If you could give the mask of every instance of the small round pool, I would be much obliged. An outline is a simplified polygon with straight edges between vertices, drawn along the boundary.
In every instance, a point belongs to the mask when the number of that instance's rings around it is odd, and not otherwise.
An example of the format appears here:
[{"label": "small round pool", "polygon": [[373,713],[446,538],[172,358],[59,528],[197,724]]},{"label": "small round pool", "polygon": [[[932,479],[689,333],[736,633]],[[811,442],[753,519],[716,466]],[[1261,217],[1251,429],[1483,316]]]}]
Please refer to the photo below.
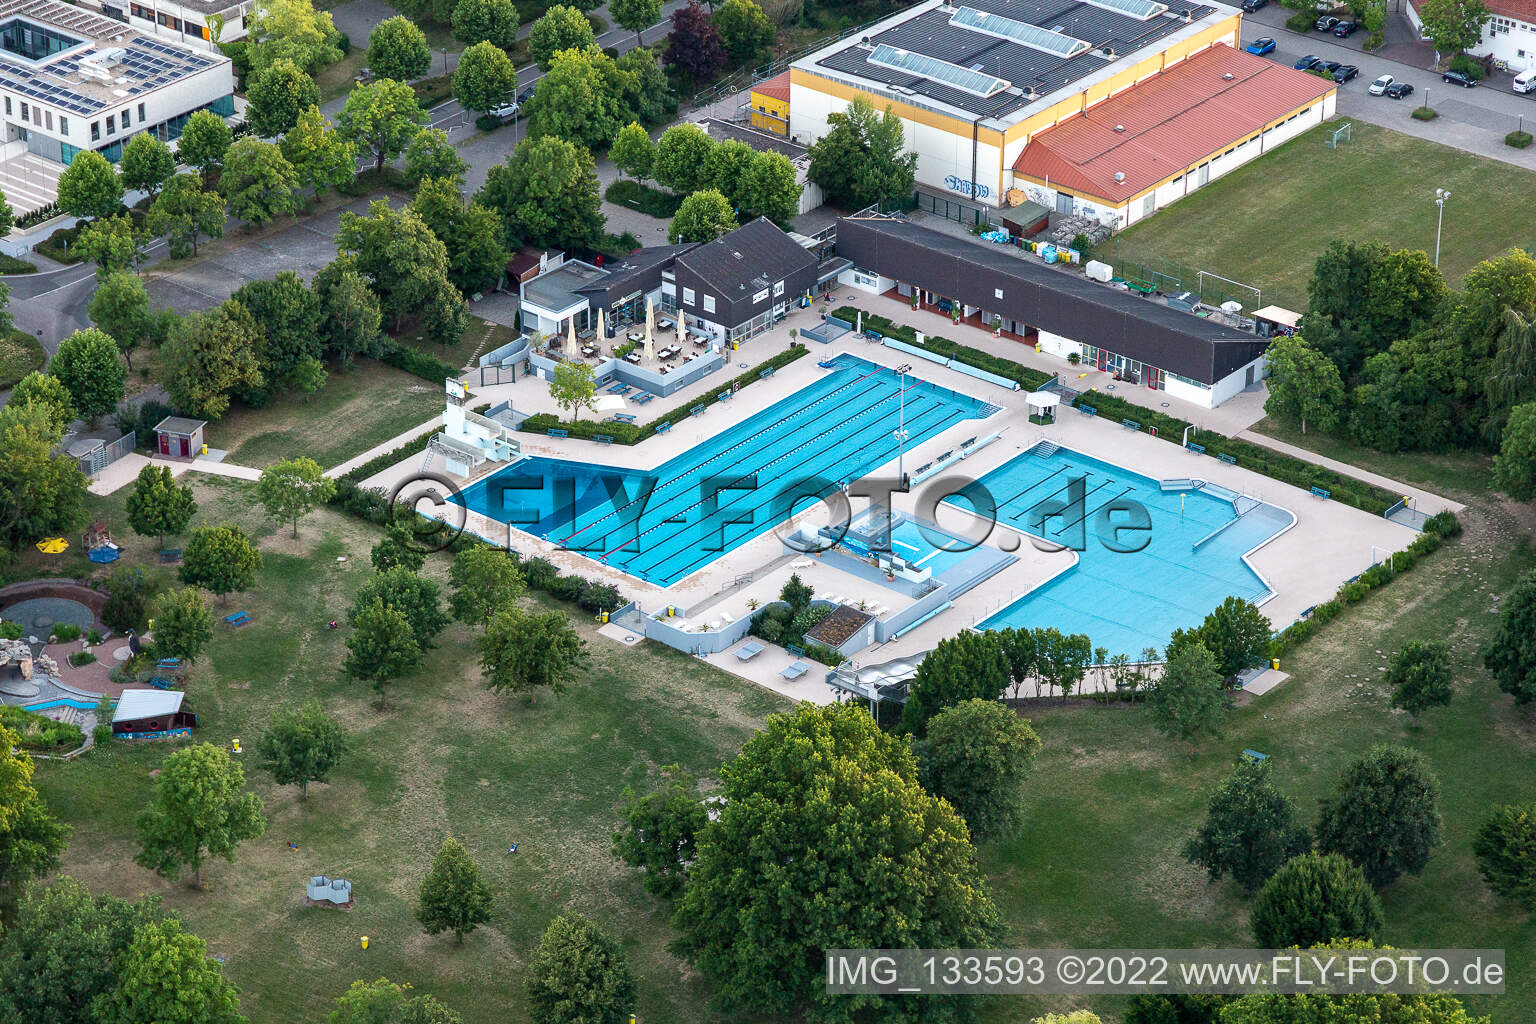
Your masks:
[{"label": "small round pool", "polygon": [[94,626],[95,616],[91,608],[81,602],[61,597],[43,596],[23,600],[0,608],[0,619],[20,623],[24,635],[46,638],[56,624],[70,624],[78,626],[84,632]]}]

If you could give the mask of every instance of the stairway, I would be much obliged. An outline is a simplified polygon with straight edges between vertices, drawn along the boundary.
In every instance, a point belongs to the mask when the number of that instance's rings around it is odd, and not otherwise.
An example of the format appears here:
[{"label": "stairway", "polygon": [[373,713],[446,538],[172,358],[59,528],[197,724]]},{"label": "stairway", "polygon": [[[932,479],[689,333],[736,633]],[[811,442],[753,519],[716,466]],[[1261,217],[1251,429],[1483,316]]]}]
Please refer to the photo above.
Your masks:
[{"label": "stairway", "polygon": [[1043,459],[1047,459],[1054,455],[1061,448],[1057,444],[1048,440],[1040,440],[1031,449],[1031,454]]}]

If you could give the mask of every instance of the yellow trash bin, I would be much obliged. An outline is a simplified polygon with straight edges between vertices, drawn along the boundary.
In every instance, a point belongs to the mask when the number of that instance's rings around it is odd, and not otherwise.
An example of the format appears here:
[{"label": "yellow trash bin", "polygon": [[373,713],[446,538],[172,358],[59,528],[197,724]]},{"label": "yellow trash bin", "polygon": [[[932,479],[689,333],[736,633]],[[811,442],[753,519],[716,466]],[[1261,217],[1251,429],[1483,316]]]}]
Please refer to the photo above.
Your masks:
[{"label": "yellow trash bin", "polygon": [[368,949],[370,940],[368,936],[364,935],[360,939],[361,948],[364,950]]},{"label": "yellow trash bin", "polygon": [[1280,667],[1279,659],[1271,659],[1271,668],[1277,671]]},{"label": "yellow trash bin", "polygon": [[601,613],[601,621],[604,625],[609,623],[609,613],[605,611]]}]

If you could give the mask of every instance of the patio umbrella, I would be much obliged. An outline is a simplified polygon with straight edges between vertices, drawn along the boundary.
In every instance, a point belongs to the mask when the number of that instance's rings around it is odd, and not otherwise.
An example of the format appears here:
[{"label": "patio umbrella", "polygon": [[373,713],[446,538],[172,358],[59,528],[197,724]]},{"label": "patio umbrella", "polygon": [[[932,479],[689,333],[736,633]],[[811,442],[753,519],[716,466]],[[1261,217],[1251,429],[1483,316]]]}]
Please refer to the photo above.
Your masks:
[{"label": "patio umbrella", "polygon": [[653,335],[654,331],[654,312],[652,300],[647,299],[646,310],[646,318],[644,342],[644,356],[648,359],[654,359]]},{"label": "patio umbrella", "polygon": [[36,543],[37,549],[44,554],[55,555],[60,554],[69,548],[69,543],[62,537],[50,537],[43,539]]},{"label": "patio umbrella", "polygon": [[565,355],[573,359],[578,355],[579,350],[574,323],[574,316],[568,322],[569,329],[567,334]]},{"label": "patio umbrella", "polygon": [[596,340],[600,346],[602,342],[606,337],[604,310],[600,307],[597,314],[596,331]]}]

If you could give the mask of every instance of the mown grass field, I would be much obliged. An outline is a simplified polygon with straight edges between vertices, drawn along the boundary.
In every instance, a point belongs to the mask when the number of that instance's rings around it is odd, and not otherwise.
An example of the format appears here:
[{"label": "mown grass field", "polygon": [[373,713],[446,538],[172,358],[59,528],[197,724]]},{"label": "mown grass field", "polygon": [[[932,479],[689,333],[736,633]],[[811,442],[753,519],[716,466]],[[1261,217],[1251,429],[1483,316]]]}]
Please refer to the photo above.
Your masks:
[{"label": "mown grass field", "polygon": [[1394,247],[1434,251],[1436,230],[1435,187],[1450,189],[1441,244],[1441,270],[1454,287],[1473,264],[1511,248],[1536,245],[1536,172],[1368,124],[1353,123],[1353,141],[1329,150],[1323,142],[1338,126],[1336,120],[1313,130],[1195,192],[1126,231],[1098,251],[1101,260],[1156,258],[1183,263],[1187,278],[1181,286],[1194,290],[1196,271],[1204,270],[1264,289],[1263,301],[1305,311],[1307,285],[1315,260],[1331,239],[1378,240]]},{"label": "mown grass field", "polygon": [[[257,589],[230,602],[251,611],[256,623],[240,633],[218,632],[210,662],[196,666],[188,690],[206,741],[253,743],[272,713],[317,698],[354,732],[355,751],[329,785],[314,785],[306,803],[247,766],[272,820],[267,835],[206,871],[207,893],[167,883],[134,866],[133,817],[151,794],[151,773],[170,748],[121,746],[73,764],[42,766],[37,776],[49,802],[76,827],[64,868],[93,885],[121,893],[160,892],[223,957],[254,1024],[323,1020],[326,1005],[351,979],[387,976],[436,994],[477,1024],[523,1019],[522,971],[549,916],[569,908],[590,914],[621,939],[639,978],[641,1020],[685,1024],[730,1020],[709,1007],[709,988],[666,948],[672,936],[666,911],[608,851],[622,790],[676,761],[707,779],[782,700],[694,660],[651,645],[622,650],[579,620],[595,657],[579,684],[558,701],[544,696],[531,708],[483,690],[464,628],[450,626],[422,672],[393,688],[388,712],[339,674],[343,633],[326,630],[365,577],[373,530],[325,511],[302,522],[298,541],[257,518],[247,484],[195,477],[203,521],[237,521],[260,534],[266,561]],[[1467,491],[1466,535],[1328,625],[1282,665],[1293,677],[1275,692],[1229,714],[1222,737],[1204,742],[1194,758],[1153,730],[1143,709],[1039,706],[1027,711],[1044,743],[1022,836],[978,851],[1016,946],[1248,946],[1247,902],[1229,882],[1213,884],[1183,860],[1179,848],[1201,819],[1208,796],[1246,746],[1271,754],[1278,783],[1297,799],[1307,820],[1349,759],[1374,742],[1403,742],[1426,752],[1442,782],[1445,841],[1422,874],[1385,890],[1386,940],[1395,945],[1499,947],[1508,950],[1510,995],[1472,1002],[1500,1024],[1526,1021],[1536,1000],[1536,924],[1485,890],[1470,855],[1471,832],[1492,803],[1536,800],[1536,720],[1497,692],[1477,657],[1494,621],[1497,596],[1536,561],[1527,539],[1536,525],[1531,512]],[[458,946],[421,934],[412,917],[414,889],[443,835],[464,839],[499,894],[493,922]],[[1379,669],[1396,646],[1416,637],[1451,641],[1458,667],[1456,700],[1414,727],[1388,707]],[[302,882],[313,872],[352,878],[361,903],[351,914],[301,909]],[[1020,1000],[988,1003],[984,1020],[1012,1024],[1063,1003]],[[1125,1001],[1107,997],[1089,1004],[1114,1021]],[[99,504],[100,513],[121,522],[120,494]],[[126,561],[146,559],[150,544],[130,538]],[[434,560],[425,572],[441,580],[445,566]]]}]

